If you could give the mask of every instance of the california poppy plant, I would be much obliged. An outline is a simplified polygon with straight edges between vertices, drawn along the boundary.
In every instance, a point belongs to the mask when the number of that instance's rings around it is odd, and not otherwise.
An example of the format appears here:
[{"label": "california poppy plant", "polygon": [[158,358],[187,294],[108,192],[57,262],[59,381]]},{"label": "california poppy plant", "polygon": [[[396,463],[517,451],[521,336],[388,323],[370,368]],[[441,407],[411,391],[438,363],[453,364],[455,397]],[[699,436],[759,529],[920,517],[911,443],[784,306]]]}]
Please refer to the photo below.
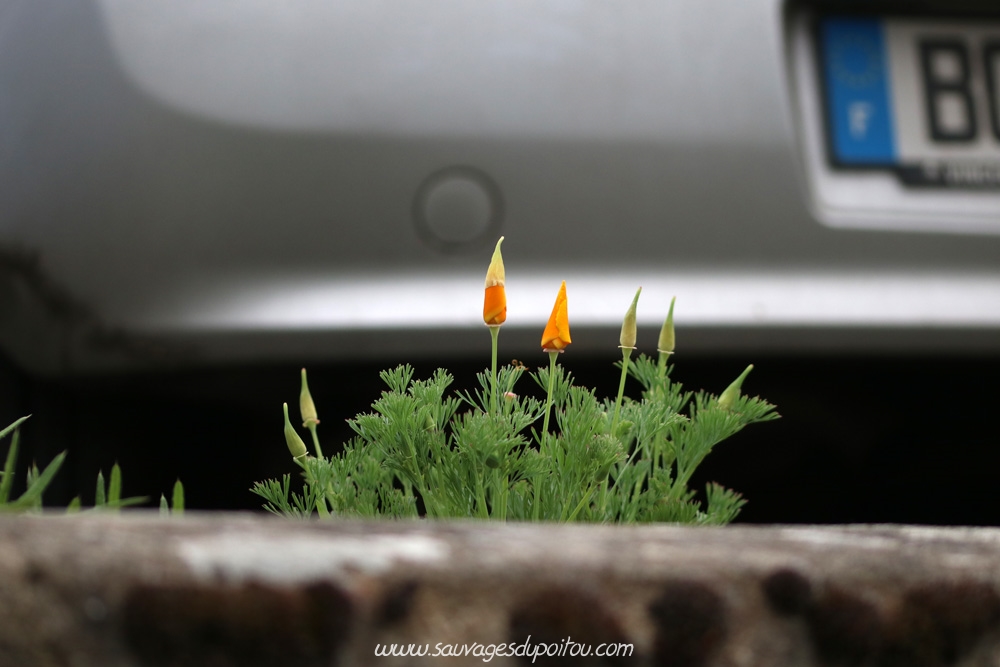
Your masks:
[{"label": "california poppy plant", "polygon": [[501,251],[501,247],[504,237],[500,237],[496,245],[494,253],[486,275],[483,316],[485,324],[492,327],[499,326],[506,321],[505,273]]},{"label": "california poppy plant", "polygon": [[542,336],[541,345],[544,351],[560,351],[566,348],[571,342],[567,308],[566,284],[563,280],[551,314]]}]

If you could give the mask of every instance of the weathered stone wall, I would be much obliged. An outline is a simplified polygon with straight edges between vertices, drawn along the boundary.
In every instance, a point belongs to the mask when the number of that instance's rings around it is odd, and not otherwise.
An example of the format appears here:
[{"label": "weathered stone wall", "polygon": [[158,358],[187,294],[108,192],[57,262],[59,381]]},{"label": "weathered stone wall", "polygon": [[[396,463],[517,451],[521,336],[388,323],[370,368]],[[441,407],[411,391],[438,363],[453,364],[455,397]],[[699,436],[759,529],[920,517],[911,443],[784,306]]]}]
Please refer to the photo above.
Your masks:
[{"label": "weathered stone wall", "polygon": [[[524,665],[524,659],[489,652],[522,653],[546,644],[566,654],[561,664],[716,666],[880,665],[884,666],[1000,665],[1000,530],[893,526],[680,528],[412,522],[295,522],[250,515],[204,515],[177,520],[139,513],[74,517],[0,517],[0,666],[188,667],[452,664]],[[424,658],[375,655],[393,644],[429,651]],[[599,659],[592,654],[602,646],[620,654]],[[571,660],[571,654],[590,648],[591,658]],[[431,656],[469,650],[473,656]]]}]

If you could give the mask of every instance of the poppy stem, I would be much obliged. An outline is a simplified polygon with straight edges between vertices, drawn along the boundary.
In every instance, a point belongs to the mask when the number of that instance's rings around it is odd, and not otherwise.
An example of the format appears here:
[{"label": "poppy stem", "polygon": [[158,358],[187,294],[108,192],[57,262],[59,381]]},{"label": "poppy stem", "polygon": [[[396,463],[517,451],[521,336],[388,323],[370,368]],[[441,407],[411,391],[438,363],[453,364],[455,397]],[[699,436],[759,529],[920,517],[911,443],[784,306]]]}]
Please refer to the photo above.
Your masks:
[{"label": "poppy stem", "polygon": [[557,350],[549,350],[550,362],[546,405],[541,436],[543,439],[548,433],[549,422],[552,400],[552,396],[554,384],[554,378],[556,367],[556,360],[559,353]]},{"label": "poppy stem", "polygon": [[319,441],[317,431],[317,427],[316,423],[310,423],[307,429],[311,432],[312,439],[316,453],[316,457],[320,459],[324,458],[321,447]]},{"label": "poppy stem", "polygon": [[498,350],[498,340],[499,326],[489,326],[492,341],[491,370],[491,394],[490,398],[491,404],[491,414],[497,414],[498,404],[497,356]]},{"label": "poppy stem", "polygon": [[629,347],[622,347],[623,360],[622,365],[622,370],[611,429],[611,433],[614,434],[619,421],[620,410],[623,398],[625,382],[626,380],[630,357],[633,348]]}]

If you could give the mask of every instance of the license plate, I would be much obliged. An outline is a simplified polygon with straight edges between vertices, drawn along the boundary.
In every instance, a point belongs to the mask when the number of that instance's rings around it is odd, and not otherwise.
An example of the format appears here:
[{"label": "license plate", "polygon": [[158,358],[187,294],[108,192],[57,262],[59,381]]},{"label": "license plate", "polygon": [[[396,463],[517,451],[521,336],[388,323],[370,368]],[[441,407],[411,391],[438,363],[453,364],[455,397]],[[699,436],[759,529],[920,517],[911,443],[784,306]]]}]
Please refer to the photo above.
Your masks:
[{"label": "license plate", "polygon": [[830,165],[839,170],[879,169],[894,172],[905,185],[919,187],[1000,189],[1000,20],[937,20],[920,18],[825,15],[818,22],[819,63]]}]

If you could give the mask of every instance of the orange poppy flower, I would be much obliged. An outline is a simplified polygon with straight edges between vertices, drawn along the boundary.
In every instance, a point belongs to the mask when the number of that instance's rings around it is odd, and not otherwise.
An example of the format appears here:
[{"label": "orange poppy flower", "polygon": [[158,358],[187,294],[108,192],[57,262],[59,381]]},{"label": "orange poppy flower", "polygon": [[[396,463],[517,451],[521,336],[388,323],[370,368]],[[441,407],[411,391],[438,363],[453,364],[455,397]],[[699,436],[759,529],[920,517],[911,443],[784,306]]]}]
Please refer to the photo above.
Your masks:
[{"label": "orange poppy flower", "polygon": [[501,247],[504,237],[499,237],[486,277],[483,316],[485,324],[492,326],[500,326],[506,321],[505,272],[501,252]]},{"label": "orange poppy flower", "polygon": [[551,314],[542,336],[541,345],[544,351],[563,350],[571,343],[568,319],[566,289],[566,284],[563,280]]}]

